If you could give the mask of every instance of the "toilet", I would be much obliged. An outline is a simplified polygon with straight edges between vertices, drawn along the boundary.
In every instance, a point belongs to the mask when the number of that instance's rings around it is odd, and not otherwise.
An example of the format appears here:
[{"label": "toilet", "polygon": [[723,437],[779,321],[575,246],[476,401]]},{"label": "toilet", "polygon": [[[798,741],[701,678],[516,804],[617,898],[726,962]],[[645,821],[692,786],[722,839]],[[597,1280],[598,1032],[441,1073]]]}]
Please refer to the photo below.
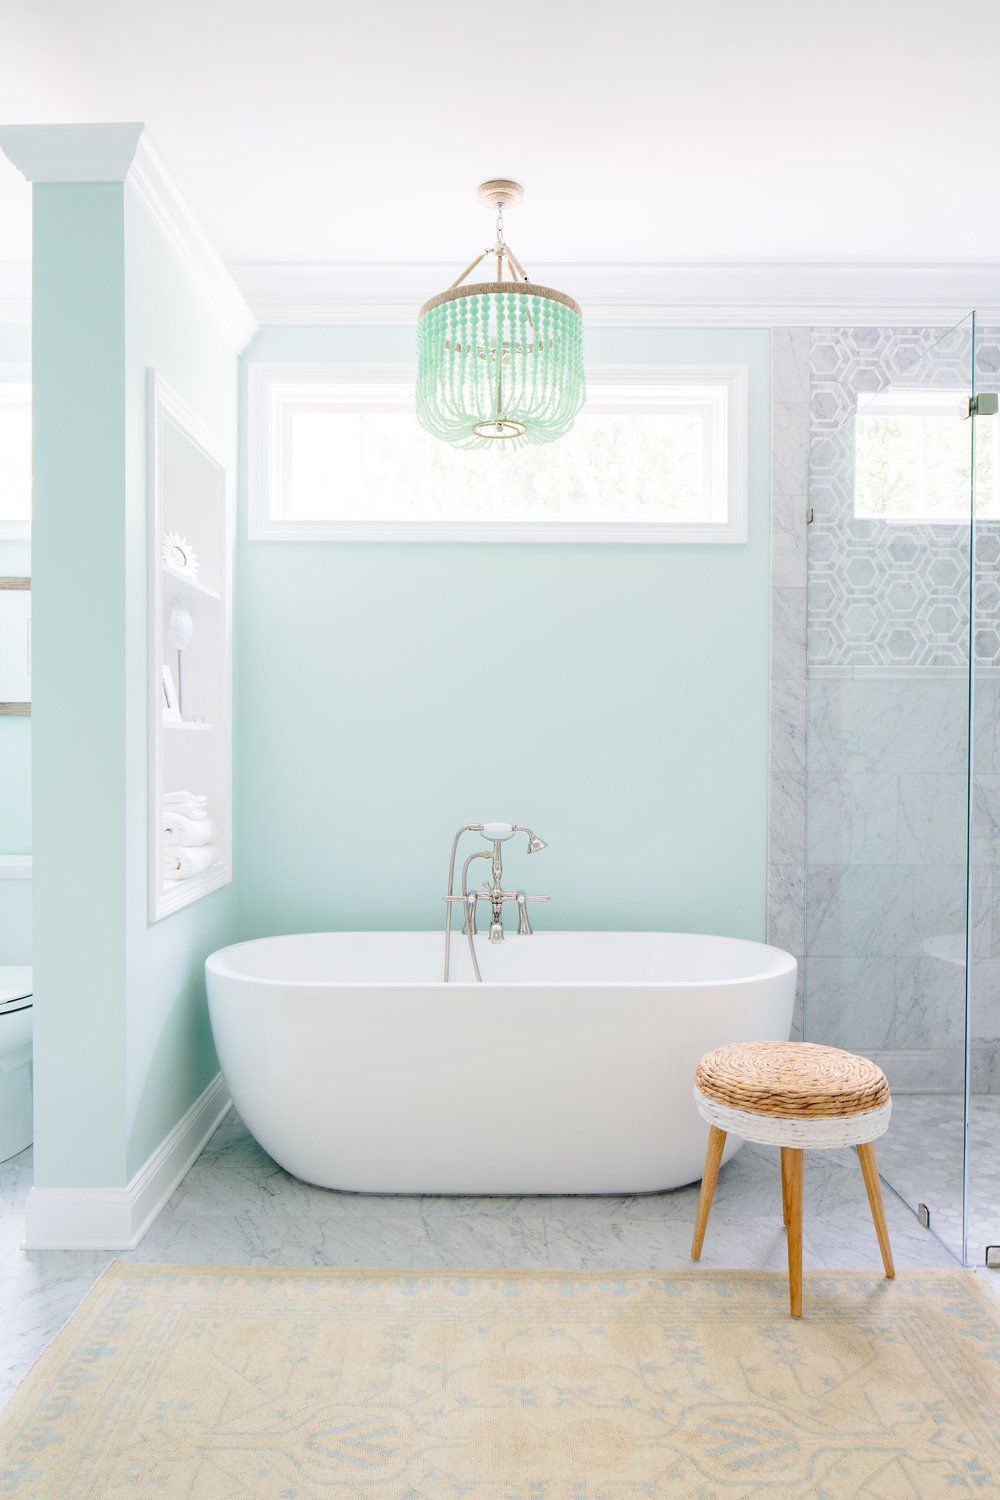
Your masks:
[{"label": "toilet", "polygon": [[32,1142],[32,966],[0,966],[0,1163],[26,1149]]}]

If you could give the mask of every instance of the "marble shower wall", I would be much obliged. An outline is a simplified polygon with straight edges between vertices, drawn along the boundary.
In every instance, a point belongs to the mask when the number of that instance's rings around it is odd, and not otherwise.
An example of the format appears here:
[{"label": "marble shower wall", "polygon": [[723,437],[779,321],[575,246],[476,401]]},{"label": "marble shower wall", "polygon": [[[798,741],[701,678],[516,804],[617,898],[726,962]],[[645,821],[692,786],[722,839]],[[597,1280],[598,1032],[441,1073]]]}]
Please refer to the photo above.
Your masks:
[{"label": "marble shower wall", "polygon": [[[952,333],[929,329],[778,329],[772,336],[772,747],[768,902],[770,939],[805,959],[805,1036],[872,1054],[884,1064],[897,1091],[958,1088],[963,1062],[968,740],[968,527],[857,521],[853,515],[853,421],[858,396],[895,383],[968,390],[971,327]],[[1000,1092],[1000,656],[997,528],[981,523],[977,529],[973,924],[974,928],[974,1088]],[[977,384],[996,390],[1000,340],[979,335]]]}]

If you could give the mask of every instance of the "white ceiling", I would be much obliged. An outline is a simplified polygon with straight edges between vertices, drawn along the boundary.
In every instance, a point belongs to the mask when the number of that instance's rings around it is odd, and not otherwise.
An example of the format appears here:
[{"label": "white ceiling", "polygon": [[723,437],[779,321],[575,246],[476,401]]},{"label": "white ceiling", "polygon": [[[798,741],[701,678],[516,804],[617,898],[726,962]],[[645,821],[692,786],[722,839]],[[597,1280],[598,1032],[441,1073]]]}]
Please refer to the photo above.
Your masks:
[{"label": "white ceiling", "polygon": [[[456,272],[492,234],[491,218],[473,199],[479,179],[512,174],[527,185],[525,203],[508,216],[508,236],[524,260],[602,262],[1000,260],[1000,158],[995,121],[1000,48],[1000,4],[963,9],[953,0],[577,0],[502,0],[489,6],[467,0],[164,0],[0,0],[0,117],[9,122],[144,120],[188,200],[228,262],[455,262]],[[0,262],[28,257],[29,199],[26,185],[5,162],[0,171]]]}]

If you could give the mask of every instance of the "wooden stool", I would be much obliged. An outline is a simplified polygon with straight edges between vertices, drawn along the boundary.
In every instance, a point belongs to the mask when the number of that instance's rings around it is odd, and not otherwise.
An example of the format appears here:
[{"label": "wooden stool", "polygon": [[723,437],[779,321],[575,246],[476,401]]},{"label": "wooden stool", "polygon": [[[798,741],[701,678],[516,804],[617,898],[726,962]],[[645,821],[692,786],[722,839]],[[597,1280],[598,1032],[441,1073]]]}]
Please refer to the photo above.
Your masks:
[{"label": "wooden stool", "polygon": [[787,1235],[791,1316],[802,1316],[802,1195],[804,1150],[852,1146],[856,1147],[887,1278],[895,1276],[873,1141],[885,1132],[892,1110],[888,1082],[882,1070],[868,1060],[837,1048],[805,1043],[759,1042],[723,1046],[705,1055],[697,1068],[694,1091],[697,1108],[710,1127],[706,1158],[692,1246],[692,1259],[699,1260],[727,1133],[732,1132],[749,1141],[780,1146],[783,1214]]}]

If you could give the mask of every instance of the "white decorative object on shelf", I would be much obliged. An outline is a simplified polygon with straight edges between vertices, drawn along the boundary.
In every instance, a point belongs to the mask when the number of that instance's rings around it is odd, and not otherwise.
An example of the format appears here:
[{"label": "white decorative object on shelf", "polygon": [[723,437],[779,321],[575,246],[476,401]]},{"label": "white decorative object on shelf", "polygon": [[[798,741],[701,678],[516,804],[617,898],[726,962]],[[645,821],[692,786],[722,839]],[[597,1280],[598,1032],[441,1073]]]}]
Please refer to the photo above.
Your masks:
[{"label": "white decorative object on shelf", "polygon": [[183,715],[182,655],[190,645],[194,635],[194,622],[190,612],[175,600],[171,602],[168,626],[168,639],[177,654],[177,704],[179,716]]},{"label": "white decorative object on shelf", "polygon": [[175,531],[163,533],[161,540],[161,554],[163,563],[173,572],[180,576],[195,580],[199,573],[199,564],[197,555],[193,547],[185,538]]},{"label": "white decorative object on shelf", "polygon": [[169,634],[170,644],[178,651],[186,650],[190,644],[194,633],[194,623],[190,612],[176,601],[172,601],[170,610],[169,623]]},{"label": "white decorative object on shelf", "polygon": [[165,663],[162,668],[162,678],[163,696],[162,717],[163,725],[179,723],[181,718],[177,694],[170,666]]}]

